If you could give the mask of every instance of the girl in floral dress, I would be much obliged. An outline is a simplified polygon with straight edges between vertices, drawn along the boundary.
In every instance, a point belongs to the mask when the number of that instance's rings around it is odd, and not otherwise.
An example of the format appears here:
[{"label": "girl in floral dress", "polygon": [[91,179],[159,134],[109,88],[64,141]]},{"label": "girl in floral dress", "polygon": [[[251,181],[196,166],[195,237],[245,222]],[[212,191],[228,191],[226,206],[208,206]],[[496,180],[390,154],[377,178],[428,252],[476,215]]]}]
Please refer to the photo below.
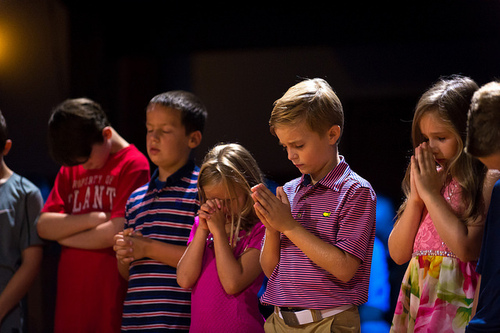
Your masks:
[{"label": "girl in floral dress", "polygon": [[463,332],[471,317],[472,305],[478,278],[475,268],[480,249],[485,217],[494,180],[481,163],[465,153],[463,148],[466,137],[467,112],[472,95],[478,87],[475,82],[466,77],[454,76],[439,81],[422,95],[416,107],[412,127],[412,137],[414,152],[403,182],[406,199],[399,209],[396,222],[388,240],[389,251],[392,258],[398,264],[409,262],[401,287],[390,332]]}]

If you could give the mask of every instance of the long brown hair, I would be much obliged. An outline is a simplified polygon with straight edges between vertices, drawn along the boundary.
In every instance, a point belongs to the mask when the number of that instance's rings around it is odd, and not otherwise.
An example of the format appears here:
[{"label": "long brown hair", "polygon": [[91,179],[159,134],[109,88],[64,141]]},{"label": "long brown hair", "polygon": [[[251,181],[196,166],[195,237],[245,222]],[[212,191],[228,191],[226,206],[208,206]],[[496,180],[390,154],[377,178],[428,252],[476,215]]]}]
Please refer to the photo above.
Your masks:
[{"label": "long brown hair", "polygon": [[[422,95],[416,107],[412,124],[412,136],[413,152],[425,139],[420,130],[420,121],[424,115],[432,112],[447,125],[455,135],[458,145],[457,154],[449,163],[446,171],[447,177],[444,185],[450,182],[453,177],[462,188],[462,197],[465,203],[465,209],[461,217],[465,223],[472,223],[484,214],[484,205],[482,195],[482,188],[487,170],[482,163],[464,152],[464,144],[466,140],[467,114],[471,99],[478,86],[473,80],[467,77],[455,75],[449,78],[442,78]],[[399,219],[406,206],[407,200],[410,194],[410,165],[408,167],[401,186],[407,198],[398,210],[397,219]]]}]

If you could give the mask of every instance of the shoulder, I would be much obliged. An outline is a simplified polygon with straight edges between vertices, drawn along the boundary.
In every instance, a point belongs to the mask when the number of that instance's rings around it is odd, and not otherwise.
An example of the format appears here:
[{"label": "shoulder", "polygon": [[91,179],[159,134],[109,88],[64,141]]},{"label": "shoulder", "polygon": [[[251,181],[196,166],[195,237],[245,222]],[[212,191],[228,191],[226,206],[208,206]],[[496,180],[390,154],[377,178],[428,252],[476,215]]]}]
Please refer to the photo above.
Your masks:
[{"label": "shoulder", "polygon": [[116,157],[122,158],[133,161],[138,161],[136,162],[144,163],[144,162],[148,163],[148,161],[146,157],[143,153],[139,151],[135,145],[131,144],[130,145],[122,149],[116,153]]},{"label": "shoulder", "polygon": [[303,178],[304,177],[298,177],[288,182],[283,185],[283,189],[285,192],[286,193],[289,191],[295,191],[300,184]]},{"label": "shoulder", "polygon": [[12,187],[16,188],[21,192],[25,194],[33,194],[41,196],[40,191],[40,190],[36,185],[26,178],[19,175],[15,173],[14,172],[9,180],[10,182],[11,180]]}]

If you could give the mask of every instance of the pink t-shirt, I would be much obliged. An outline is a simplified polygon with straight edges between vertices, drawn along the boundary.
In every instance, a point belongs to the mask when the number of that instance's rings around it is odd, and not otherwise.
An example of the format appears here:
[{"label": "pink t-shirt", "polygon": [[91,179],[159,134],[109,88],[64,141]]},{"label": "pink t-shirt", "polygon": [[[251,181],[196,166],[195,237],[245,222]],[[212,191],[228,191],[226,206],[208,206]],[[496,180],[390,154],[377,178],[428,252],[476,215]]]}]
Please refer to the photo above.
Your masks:
[{"label": "pink t-shirt", "polygon": [[[263,328],[264,320],[259,310],[257,294],[263,282],[263,273],[249,286],[239,294],[229,295],[225,292],[218,276],[213,245],[212,234],[208,235],[203,258],[201,274],[192,290],[191,317],[190,332],[235,332],[242,333],[246,332],[253,333],[264,332]],[[250,248],[261,249],[265,228],[260,221],[252,229],[248,235],[245,231],[240,231],[239,240],[233,252],[236,258],[240,256]],[[199,224],[198,218],[196,218],[189,239],[188,243],[192,241]]]}]

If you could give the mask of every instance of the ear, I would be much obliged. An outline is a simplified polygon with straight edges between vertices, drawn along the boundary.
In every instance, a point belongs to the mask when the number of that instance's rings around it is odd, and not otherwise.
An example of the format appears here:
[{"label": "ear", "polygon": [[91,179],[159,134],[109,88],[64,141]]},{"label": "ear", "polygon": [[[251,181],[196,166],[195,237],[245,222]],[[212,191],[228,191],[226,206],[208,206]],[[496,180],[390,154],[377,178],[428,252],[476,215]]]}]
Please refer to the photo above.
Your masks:
[{"label": "ear", "polygon": [[331,145],[335,145],[339,139],[341,135],[341,129],[339,125],[333,125],[329,130],[328,128],[327,134],[329,141],[329,142]]},{"label": "ear", "polygon": [[105,140],[109,140],[112,136],[112,130],[110,126],[107,126],[103,128],[102,133],[103,137]]},{"label": "ear", "polygon": [[2,156],[6,156],[9,152],[12,146],[12,142],[9,138],[8,141],[7,139],[4,147],[2,151]]},{"label": "ear", "polygon": [[202,137],[202,133],[199,131],[195,131],[189,134],[189,143],[188,141],[189,148],[193,149],[197,147],[201,142]]}]

